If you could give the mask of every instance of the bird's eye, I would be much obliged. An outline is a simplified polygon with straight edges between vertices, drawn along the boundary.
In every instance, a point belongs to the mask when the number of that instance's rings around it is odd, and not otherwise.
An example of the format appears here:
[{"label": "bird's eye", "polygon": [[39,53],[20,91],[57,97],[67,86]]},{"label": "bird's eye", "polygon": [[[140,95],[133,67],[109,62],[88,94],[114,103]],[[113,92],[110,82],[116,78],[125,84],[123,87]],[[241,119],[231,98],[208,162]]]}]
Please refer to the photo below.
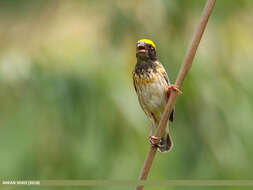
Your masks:
[{"label": "bird's eye", "polygon": [[152,47],[152,45],[147,45],[149,46],[147,47],[151,49]]}]

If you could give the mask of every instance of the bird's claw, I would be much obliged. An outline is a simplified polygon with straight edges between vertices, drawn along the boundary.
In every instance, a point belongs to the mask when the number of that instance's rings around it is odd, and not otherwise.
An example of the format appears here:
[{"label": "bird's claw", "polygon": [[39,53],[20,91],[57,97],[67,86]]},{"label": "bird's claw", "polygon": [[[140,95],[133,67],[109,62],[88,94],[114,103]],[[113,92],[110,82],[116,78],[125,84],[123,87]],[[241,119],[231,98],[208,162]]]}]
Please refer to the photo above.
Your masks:
[{"label": "bird's claw", "polygon": [[159,147],[160,145],[160,139],[158,137],[154,136],[149,136],[149,141],[152,146]]},{"label": "bird's claw", "polygon": [[170,85],[168,88],[169,91],[172,90],[176,91],[178,94],[182,94],[182,92],[178,87],[177,85]]}]

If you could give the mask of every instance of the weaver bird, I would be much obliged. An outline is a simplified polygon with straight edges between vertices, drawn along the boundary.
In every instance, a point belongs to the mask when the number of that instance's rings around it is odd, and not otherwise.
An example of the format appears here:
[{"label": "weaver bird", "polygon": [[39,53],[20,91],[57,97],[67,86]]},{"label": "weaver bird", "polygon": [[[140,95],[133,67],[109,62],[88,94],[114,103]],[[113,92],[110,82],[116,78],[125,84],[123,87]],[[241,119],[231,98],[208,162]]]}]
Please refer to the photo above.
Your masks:
[{"label": "weaver bird", "polygon": [[[173,144],[172,140],[170,136],[168,127],[164,136],[160,139],[152,135],[153,129],[158,127],[159,122],[161,118],[169,97],[172,89],[180,93],[182,92],[174,85],[170,85],[169,79],[165,70],[162,64],[158,61],[156,51],[156,47],[154,43],[150,40],[146,39],[142,39],[137,42],[136,49],[136,54],[137,62],[134,69],[133,74],[133,81],[134,87],[138,96],[139,102],[143,110],[151,122],[152,126],[150,130],[149,142],[154,146],[157,146],[161,152],[168,152],[172,148]],[[169,120],[173,123],[174,112],[174,108],[170,115]]]}]

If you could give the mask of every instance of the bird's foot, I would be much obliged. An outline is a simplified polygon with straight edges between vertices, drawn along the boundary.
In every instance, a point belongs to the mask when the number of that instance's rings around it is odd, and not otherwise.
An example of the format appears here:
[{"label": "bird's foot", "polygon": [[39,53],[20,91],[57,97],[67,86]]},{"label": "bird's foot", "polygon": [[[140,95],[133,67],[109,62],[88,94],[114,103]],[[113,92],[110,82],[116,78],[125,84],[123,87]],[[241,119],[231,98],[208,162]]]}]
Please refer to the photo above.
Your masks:
[{"label": "bird's foot", "polygon": [[149,136],[149,141],[152,146],[159,147],[160,145],[160,139],[158,137],[154,136]]},{"label": "bird's foot", "polygon": [[182,94],[182,92],[178,87],[177,85],[170,85],[168,88],[168,98],[170,95],[171,90],[175,91],[179,94]]}]

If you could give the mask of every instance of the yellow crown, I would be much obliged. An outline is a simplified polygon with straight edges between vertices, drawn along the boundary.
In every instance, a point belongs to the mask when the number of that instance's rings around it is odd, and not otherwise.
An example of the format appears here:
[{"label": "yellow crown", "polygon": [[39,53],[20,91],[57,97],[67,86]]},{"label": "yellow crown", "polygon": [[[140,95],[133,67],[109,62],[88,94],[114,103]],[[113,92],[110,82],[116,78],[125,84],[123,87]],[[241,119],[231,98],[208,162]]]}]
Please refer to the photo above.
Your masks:
[{"label": "yellow crown", "polygon": [[156,50],[156,47],[153,41],[152,41],[148,39],[142,39],[140,40],[136,43],[143,42],[149,44],[151,44]]}]

